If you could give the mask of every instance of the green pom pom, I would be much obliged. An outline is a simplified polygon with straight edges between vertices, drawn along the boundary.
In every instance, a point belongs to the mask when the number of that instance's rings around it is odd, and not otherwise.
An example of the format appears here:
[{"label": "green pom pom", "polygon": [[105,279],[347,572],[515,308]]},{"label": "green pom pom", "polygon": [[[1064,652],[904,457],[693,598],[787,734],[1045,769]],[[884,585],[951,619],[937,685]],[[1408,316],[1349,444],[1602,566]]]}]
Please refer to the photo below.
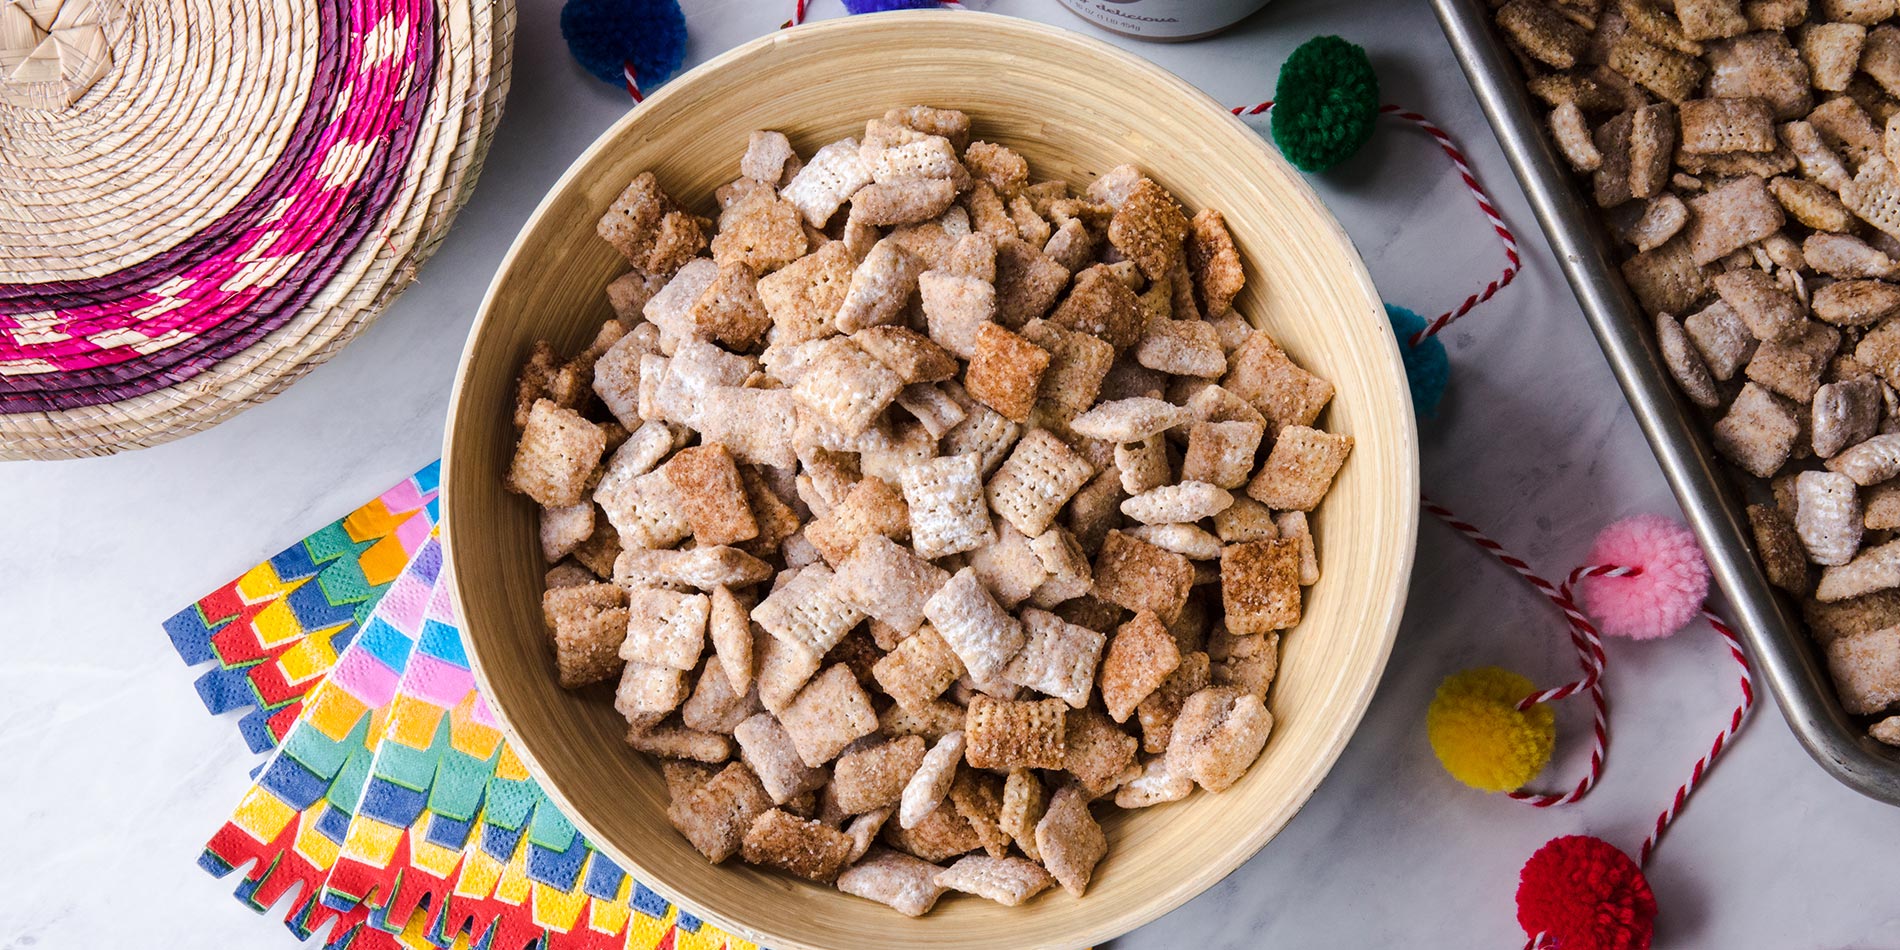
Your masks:
[{"label": "green pom pom", "polygon": [[1336,36],[1319,36],[1303,44],[1290,55],[1279,73],[1271,119],[1271,133],[1276,143],[1292,164],[1309,173],[1323,171],[1351,156],[1369,139],[1377,115],[1379,94],[1377,78],[1365,50]]}]

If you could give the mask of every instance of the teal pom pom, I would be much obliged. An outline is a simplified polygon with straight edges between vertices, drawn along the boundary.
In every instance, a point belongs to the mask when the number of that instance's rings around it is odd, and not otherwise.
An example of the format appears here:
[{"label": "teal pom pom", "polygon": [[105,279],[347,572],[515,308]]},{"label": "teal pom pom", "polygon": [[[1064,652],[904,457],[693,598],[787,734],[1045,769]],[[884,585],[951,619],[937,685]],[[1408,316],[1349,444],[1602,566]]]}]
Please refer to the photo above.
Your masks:
[{"label": "teal pom pom", "polygon": [[1424,317],[1406,308],[1385,304],[1387,316],[1397,337],[1415,411],[1422,418],[1433,418],[1448,385],[1450,372],[1448,355],[1443,343],[1436,335],[1426,338],[1415,345],[1409,341],[1429,324]]},{"label": "teal pom pom", "polygon": [[1289,56],[1279,73],[1271,119],[1271,135],[1291,163],[1308,173],[1322,171],[1350,157],[1369,140],[1378,111],[1378,81],[1365,50],[1336,36],[1321,36],[1304,43]]}]

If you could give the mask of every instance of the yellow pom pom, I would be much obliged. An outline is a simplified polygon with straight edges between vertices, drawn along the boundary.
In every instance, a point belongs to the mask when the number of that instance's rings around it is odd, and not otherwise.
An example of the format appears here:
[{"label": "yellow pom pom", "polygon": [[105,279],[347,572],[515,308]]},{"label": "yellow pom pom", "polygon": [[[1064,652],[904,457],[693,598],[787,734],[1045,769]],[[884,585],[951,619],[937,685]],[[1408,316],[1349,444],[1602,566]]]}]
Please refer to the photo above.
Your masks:
[{"label": "yellow pom pom", "polygon": [[1551,758],[1555,735],[1552,711],[1542,704],[1520,712],[1515,705],[1536,688],[1527,678],[1497,667],[1480,667],[1455,674],[1442,681],[1427,712],[1428,738],[1441,764],[1457,781],[1486,792],[1516,790],[1530,781]]}]

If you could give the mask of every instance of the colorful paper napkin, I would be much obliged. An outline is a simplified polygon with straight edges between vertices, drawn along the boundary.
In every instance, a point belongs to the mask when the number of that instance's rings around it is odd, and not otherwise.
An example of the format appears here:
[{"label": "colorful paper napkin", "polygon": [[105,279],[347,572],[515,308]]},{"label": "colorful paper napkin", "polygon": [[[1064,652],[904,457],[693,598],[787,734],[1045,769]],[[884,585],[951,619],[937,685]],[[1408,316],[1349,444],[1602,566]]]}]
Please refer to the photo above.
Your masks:
[{"label": "colorful paper napkin", "polygon": [[[580,950],[756,950],[755,946],[680,911],[599,853],[551,803],[505,743],[469,672],[435,529],[435,465],[202,599],[165,624],[183,658],[218,661],[198,682],[212,711],[252,706],[244,721],[262,724],[271,755],[229,819],[208,842],[199,864],[218,877],[242,870],[236,896],[262,913],[286,898],[286,925],[302,940],[329,926],[326,947],[336,950],[385,947]],[[249,671],[296,652],[299,676],[267,702]],[[240,665],[226,660],[226,641],[275,649]],[[392,574],[382,561],[397,547],[414,555]],[[321,610],[305,587],[322,591],[331,613]]]},{"label": "colorful paper napkin", "polygon": [[438,517],[439,462],[433,462],[374,499],[201,598],[163,623],[174,647],[188,665],[212,664],[195,683],[201,699],[212,714],[245,709],[237,725],[254,752],[274,749],[301,714],[303,697],[323,679],[386,591],[429,536]]}]

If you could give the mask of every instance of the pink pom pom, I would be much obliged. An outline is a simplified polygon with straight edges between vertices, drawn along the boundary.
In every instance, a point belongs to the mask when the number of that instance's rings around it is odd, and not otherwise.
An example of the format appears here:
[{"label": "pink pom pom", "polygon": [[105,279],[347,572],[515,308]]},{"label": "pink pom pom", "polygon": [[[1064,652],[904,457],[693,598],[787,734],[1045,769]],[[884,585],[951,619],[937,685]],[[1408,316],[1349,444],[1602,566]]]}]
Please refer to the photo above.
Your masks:
[{"label": "pink pom pom", "polygon": [[1584,578],[1583,605],[1606,635],[1643,640],[1665,637],[1688,626],[1708,597],[1708,562],[1702,560],[1702,548],[1684,523],[1658,515],[1637,515],[1606,527],[1590,548],[1590,564],[1612,564],[1637,571],[1624,578]]},{"label": "pink pom pom", "polygon": [[1585,609],[1596,619],[1601,633],[1638,639],[1667,637],[1694,620],[1708,594],[1709,570],[1693,533],[1682,523],[1659,515],[1640,515],[1612,524],[1598,535],[1587,563],[1635,568],[1639,572],[1628,576],[1587,577],[1580,583]]}]

